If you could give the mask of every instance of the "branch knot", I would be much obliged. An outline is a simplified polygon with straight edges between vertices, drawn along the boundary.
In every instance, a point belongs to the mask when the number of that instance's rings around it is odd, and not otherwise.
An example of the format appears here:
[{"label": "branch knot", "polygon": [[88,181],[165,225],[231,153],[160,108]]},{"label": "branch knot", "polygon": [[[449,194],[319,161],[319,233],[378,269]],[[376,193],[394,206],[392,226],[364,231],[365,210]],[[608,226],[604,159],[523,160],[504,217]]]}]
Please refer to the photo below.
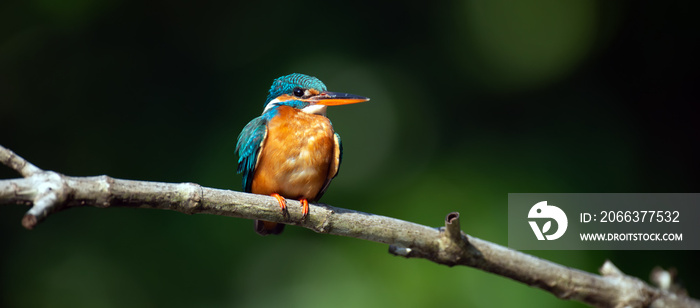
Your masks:
[{"label": "branch knot", "polygon": [[438,243],[439,247],[438,257],[444,265],[452,266],[465,263],[465,259],[471,259],[481,257],[481,253],[474,247],[470,244],[467,235],[461,230],[459,217],[461,215],[457,212],[450,212],[445,219],[445,227],[440,228]]},{"label": "branch knot", "polygon": [[62,175],[52,171],[41,171],[30,176],[29,179],[33,184],[36,189],[32,192],[34,196],[33,205],[25,215],[22,221],[23,226],[28,229],[32,229],[38,222],[42,220],[52,212],[56,211],[58,207],[62,205],[69,194],[70,188],[66,185]]},{"label": "branch knot", "polygon": [[184,206],[185,210],[188,214],[194,214],[201,205],[203,197],[203,189],[201,185],[189,182],[187,183],[182,183],[178,184],[181,195],[185,198],[185,202]]}]

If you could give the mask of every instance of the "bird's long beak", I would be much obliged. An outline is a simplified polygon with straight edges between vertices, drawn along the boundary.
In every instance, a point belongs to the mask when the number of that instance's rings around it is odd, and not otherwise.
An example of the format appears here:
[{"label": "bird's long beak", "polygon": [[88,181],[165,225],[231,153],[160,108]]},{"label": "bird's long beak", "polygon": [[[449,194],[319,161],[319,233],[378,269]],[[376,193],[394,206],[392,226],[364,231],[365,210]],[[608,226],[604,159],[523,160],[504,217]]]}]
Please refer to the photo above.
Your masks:
[{"label": "bird's long beak", "polygon": [[311,103],[316,104],[328,106],[333,106],[351,104],[369,101],[370,99],[366,97],[350,94],[325,91],[316,95],[303,100]]}]

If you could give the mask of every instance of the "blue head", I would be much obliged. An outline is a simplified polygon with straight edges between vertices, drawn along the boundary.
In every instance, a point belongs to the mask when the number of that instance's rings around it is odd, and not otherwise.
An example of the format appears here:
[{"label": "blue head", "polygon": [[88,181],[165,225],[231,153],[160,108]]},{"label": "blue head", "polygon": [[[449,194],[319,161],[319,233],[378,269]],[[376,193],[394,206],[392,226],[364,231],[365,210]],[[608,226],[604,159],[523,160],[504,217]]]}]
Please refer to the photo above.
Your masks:
[{"label": "blue head", "polygon": [[267,119],[274,117],[276,108],[280,106],[289,106],[303,111],[308,113],[325,115],[326,106],[340,105],[356,103],[367,101],[370,99],[364,97],[350,94],[331,92],[327,91],[325,84],[315,77],[297,73],[292,74],[280,77],[274,80],[265,103],[265,107],[263,114]]},{"label": "blue head", "polygon": [[[292,74],[280,77],[274,80],[270,89],[265,105],[276,98],[285,94],[290,95],[294,95],[295,88],[296,89],[306,90],[313,89],[319,92],[327,91],[325,84],[315,77],[297,73]],[[298,92],[295,94],[304,93],[302,92]]]}]

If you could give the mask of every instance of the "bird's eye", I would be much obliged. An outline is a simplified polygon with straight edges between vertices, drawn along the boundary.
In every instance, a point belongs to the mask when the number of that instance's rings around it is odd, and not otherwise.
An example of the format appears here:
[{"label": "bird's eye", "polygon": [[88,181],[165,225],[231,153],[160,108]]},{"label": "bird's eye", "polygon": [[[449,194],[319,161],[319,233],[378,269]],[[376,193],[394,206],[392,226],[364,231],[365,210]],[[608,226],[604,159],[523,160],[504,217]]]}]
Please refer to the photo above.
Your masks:
[{"label": "bird's eye", "polygon": [[297,87],[293,89],[293,92],[294,96],[298,97],[302,97],[303,96],[305,92],[304,89],[300,88],[301,87]]}]

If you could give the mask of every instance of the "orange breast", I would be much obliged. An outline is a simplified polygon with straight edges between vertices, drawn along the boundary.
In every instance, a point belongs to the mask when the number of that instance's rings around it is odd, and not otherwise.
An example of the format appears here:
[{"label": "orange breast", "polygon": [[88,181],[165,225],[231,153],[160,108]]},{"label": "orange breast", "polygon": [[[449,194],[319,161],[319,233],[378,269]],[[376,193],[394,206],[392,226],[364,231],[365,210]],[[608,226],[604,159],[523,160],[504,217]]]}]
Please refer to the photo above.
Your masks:
[{"label": "orange breast", "polygon": [[269,195],[275,193],[279,194],[286,198],[297,199],[303,198],[314,201],[328,179],[331,163],[334,158],[334,131],[328,118],[320,115],[307,114],[291,107],[282,106],[278,108],[280,114],[272,119],[268,124],[267,132],[257,164],[251,188],[252,193]]}]

